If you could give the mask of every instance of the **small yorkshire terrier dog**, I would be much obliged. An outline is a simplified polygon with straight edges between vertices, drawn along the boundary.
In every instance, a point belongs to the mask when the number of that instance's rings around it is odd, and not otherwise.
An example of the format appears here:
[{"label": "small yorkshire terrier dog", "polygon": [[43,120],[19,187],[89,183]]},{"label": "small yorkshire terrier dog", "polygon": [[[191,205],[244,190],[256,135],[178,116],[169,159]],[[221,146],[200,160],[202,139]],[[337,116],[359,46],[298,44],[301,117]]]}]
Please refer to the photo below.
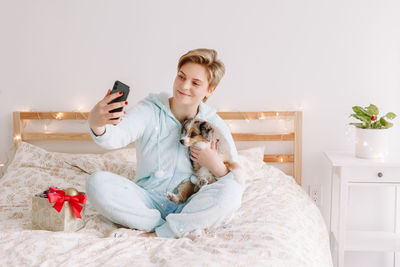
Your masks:
[{"label": "small yorkshire terrier dog", "polygon": [[[193,145],[201,148],[210,147],[213,140],[216,141],[216,150],[227,168],[234,173],[235,179],[241,184],[243,184],[241,168],[239,164],[232,161],[230,147],[227,141],[219,130],[209,122],[199,119],[188,118],[183,121],[181,133],[185,132],[185,136],[180,139],[181,144],[189,147]],[[190,180],[179,185],[177,190],[177,194],[170,192],[166,193],[169,200],[177,204],[183,203],[192,195],[198,191],[204,186],[215,182],[216,178],[209,170],[198,163],[191,160],[194,172],[198,179],[196,184],[192,183]]]}]

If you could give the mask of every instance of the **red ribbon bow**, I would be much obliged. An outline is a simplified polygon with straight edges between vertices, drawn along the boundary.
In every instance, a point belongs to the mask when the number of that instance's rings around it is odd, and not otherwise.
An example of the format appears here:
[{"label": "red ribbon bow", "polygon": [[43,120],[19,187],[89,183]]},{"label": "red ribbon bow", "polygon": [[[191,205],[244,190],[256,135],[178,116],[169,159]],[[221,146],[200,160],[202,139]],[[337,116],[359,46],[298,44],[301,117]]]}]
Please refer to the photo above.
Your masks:
[{"label": "red ribbon bow", "polygon": [[56,188],[50,187],[49,189],[50,193],[46,193],[49,199],[49,203],[53,203],[56,202],[53,207],[55,209],[59,212],[60,212],[64,204],[64,201],[68,201],[74,213],[77,218],[81,218],[81,217],[80,213],[83,208],[80,204],[80,203],[85,204],[86,202],[86,194],[79,194],[75,196],[73,196],[65,195],[65,191]]}]

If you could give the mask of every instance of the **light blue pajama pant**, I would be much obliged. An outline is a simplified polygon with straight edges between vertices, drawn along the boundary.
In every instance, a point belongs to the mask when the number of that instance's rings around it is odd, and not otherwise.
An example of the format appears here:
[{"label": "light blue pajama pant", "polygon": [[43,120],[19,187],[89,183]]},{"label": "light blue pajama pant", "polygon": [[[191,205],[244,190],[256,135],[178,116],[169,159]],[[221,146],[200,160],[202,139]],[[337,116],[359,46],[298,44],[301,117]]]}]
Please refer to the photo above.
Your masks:
[{"label": "light blue pajama pant", "polygon": [[139,186],[135,183],[124,177],[108,172],[99,171],[90,175],[86,183],[86,191],[89,202],[102,215],[113,222],[133,229],[137,229],[149,232],[155,231],[158,237],[181,237],[185,234],[196,230],[217,227],[223,222],[229,219],[240,206],[243,192],[243,188],[234,180],[232,175],[227,175],[219,179],[215,183],[202,187],[197,193],[193,195],[183,204],[176,204],[168,200],[165,194],[150,192]]}]

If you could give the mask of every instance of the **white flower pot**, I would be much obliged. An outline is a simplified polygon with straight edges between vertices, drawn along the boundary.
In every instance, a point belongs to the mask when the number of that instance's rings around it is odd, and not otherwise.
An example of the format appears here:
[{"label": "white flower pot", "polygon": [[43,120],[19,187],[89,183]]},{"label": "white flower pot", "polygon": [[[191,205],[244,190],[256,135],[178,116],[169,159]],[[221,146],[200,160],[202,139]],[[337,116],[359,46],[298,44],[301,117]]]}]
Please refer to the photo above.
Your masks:
[{"label": "white flower pot", "polygon": [[356,157],[370,159],[385,158],[388,154],[388,129],[364,129],[356,127],[355,136],[355,153]]}]

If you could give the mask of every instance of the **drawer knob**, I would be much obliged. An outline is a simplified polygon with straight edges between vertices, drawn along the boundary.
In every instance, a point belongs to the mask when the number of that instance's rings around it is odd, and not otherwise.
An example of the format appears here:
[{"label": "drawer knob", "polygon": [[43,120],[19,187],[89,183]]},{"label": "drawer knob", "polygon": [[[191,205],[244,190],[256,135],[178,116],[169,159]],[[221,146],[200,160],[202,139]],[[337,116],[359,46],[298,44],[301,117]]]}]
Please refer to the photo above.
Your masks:
[{"label": "drawer knob", "polygon": [[378,173],[378,177],[381,177],[379,178],[383,177],[383,173],[381,172],[380,172]]}]

